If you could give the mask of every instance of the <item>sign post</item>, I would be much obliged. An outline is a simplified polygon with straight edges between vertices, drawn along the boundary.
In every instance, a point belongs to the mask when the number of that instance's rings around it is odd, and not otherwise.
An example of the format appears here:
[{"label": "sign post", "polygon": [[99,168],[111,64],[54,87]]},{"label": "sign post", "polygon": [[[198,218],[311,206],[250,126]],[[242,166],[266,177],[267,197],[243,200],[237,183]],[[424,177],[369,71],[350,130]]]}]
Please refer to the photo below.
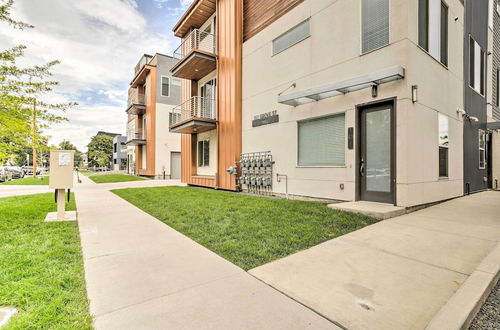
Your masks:
[{"label": "sign post", "polygon": [[76,220],[76,212],[66,212],[65,209],[65,194],[67,189],[67,198],[69,203],[70,191],[73,187],[74,154],[74,150],[50,150],[50,160],[49,189],[55,189],[55,198],[57,205],[57,213],[49,213],[47,216],[46,221],[67,221]]}]

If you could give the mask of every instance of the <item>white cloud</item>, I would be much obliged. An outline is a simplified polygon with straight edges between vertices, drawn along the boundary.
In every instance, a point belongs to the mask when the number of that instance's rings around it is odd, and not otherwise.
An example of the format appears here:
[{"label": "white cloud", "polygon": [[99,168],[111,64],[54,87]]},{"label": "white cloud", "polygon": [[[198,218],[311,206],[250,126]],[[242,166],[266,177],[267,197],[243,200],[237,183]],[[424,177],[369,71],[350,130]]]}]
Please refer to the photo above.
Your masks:
[{"label": "white cloud", "polygon": [[[132,78],[134,67],[142,54],[158,52],[168,54],[172,52],[172,38],[167,37],[168,31],[163,34],[152,33],[148,28],[148,21],[139,13],[136,0],[46,0],[42,1],[24,0],[16,0],[13,12],[13,16],[34,25],[36,29],[14,30],[4,24],[0,24],[0,50],[19,44],[25,44],[28,48],[21,65],[42,64],[54,59],[60,59],[62,63],[54,69],[54,78],[61,84],[49,98],[54,102],[75,101],[86,102],[67,113],[71,122],[54,126],[47,134],[52,136],[51,143],[58,143],[64,138],[69,139],[81,149],[88,143],[90,136],[101,130],[124,132],[126,117],[124,113],[127,93],[128,83]],[[87,104],[90,100],[95,100],[95,104]]]}]

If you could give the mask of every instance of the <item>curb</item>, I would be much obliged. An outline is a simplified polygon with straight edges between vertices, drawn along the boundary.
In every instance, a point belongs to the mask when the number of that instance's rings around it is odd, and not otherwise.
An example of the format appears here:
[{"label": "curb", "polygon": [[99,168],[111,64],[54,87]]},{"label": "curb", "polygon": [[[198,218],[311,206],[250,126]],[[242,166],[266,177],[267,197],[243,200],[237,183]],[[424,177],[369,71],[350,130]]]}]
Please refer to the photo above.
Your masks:
[{"label": "curb", "polygon": [[495,247],[483,260],[476,269],[459,288],[455,293],[433,318],[426,327],[427,330],[441,330],[445,329],[454,330],[463,330],[468,329],[472,321],[491,292],[500,276],[500,242]]}]

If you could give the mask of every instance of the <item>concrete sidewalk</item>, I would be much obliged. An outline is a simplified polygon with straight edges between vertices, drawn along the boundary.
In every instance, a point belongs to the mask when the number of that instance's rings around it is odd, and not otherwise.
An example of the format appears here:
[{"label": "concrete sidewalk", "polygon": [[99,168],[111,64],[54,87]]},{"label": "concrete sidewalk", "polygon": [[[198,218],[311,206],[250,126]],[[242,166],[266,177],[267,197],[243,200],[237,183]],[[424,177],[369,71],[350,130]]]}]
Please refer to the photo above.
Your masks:
[{"label": "concrete sidewalk", "polygon": [[[326,317],[349,329],[424,329],[433,318],[497,245],[500,240],[500,192],[485,192],[450,201],[416,212],[380,222],[306,250],[254,269],[250,273]],[[498,270],[498,258],[488,258],[489,269]],[[492,273],[490,278],[497,275]]]},{"label": "concrete sidewalk", "polygon": [[0,185],[0,198],[5,197],[25,195],[54,192],[50,190],[47,185]]},{"label": "concrete sidewalk", "polygon": [[131,182],[119,184],[95,184],[87,178],[82,178],[83,183],[78,186],[76,196],[88,294],[91,311],[95,318],[94,326],[98,329],[284,329],[338,329],[334,324],[253,277],[239,268],[108,191],[111,188],[135,187],[143,185],[178,184],[172,181],[152,182]]}]

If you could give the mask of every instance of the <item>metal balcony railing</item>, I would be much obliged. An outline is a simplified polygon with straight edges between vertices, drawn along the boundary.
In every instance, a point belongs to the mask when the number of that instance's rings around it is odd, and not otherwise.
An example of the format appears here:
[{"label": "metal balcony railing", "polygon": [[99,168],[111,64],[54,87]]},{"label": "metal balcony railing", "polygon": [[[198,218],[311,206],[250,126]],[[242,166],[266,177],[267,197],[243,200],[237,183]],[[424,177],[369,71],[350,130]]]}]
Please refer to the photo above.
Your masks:
[{"label": "metal balcony railing", "polygon": [[146,105],[146,99],[144,94],[139,93],[139,90],[136,88],[132,88],[129,90],[128,97],[128,107],[129,107],[134,104],[139,105]]},{"label": "metal balcony railing", "polygon": [[141,70],[144,65],[148,64],[153,57],[153,56],[144,54],[146,55],[143,55],[137,64],[136,63],[134,74],[135,75]]},{"label": "metal balcony railing", "polygon": [[144,132],[128,132],[127,135],[127,141],[136,140],[145,140],[145,134],[142,133]]},{"label": "metal balcony railing", "polygon": [[208,98],[204,97],[194,96],[173,109],[169,119],[170,119],[170,127],[178,123],[194,118],[216,120],[216,110],[215,99]]},{"label": "metal balcony railing", "polygon": [[215,35],[207,32],[194,29],[183,41],[179,47],[173,52],[173,57],[177,59],[182,59],[186,57],[192,51],[196,49],[204,51],[216,55],[216,39]]}]

